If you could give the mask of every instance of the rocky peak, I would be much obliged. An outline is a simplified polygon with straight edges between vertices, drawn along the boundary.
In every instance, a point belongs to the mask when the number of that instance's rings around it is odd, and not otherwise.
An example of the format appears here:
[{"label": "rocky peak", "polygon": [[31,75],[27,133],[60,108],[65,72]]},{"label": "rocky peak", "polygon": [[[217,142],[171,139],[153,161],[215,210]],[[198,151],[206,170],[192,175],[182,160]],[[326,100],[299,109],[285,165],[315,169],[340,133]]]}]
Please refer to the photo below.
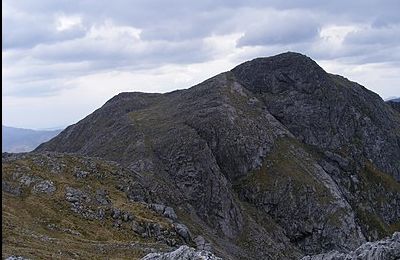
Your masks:
[{"label": "rocky peak", "polygon": [[260,93],[269,92],[274,94],[300,88],[304,91],[308,92],[312,92],[323,84],[328,79],[328,74],[314,61],[310,58],[302,54],[293,52],[287,52],[275,56],[263,58],[257,58],[239,65],[232,70],[234,74],[246,88],[255,93]]},{"label": "rocky peak", "polygon": [[400,116],[388,107],[378,95],[360,85],[341,76],[327,73],[314,61],[303,54],[289,52],[266,58],[259,58],[242,64],[231,70],[237,81],[263,101],[269,112],[284,125],[302,142],[324,149],[339,151],[348,150],[347,155],[362,161],[366,159],[373,161],[381,170],[390,174],[400,181],[400,138],[398,130],[400,126]]}]

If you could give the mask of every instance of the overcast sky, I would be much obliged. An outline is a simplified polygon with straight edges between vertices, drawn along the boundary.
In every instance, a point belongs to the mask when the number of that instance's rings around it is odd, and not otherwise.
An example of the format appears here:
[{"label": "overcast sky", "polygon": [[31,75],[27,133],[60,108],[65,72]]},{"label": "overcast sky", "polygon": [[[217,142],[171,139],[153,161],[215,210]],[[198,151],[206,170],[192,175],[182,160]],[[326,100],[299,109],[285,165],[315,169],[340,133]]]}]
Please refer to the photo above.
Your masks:
[{"label": "overcast sky", "polygon": [[60,127],[75,123],[96,109],[113,96],[123,91],[162,92],[189,87],[223,71],[229,70],[239,63],[256,57],[273,55],[291,50],[303,53],[317,61],[326,71],[344,76],[361,84],[385,98],[400,95],[400,0],[332,1],[311,0],[307,1],[240,1],[230,0],[174,1],[90,0],[74,1],[38,0],[32,1],[2,0],[2,91],[3,125],[40,129]]}]

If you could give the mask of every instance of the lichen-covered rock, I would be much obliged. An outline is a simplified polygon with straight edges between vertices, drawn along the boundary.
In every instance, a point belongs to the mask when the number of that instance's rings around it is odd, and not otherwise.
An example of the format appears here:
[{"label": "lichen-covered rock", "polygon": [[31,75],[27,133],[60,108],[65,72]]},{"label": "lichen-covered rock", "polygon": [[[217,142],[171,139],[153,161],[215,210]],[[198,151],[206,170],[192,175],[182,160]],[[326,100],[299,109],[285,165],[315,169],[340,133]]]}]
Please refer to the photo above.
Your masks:
[{"label": "lichen-covered rock", "polygon": [[132,214],[128,212],[124,212],[122,215],[122,218],[124,222],[127,222],[133,220],[134,218]]},{"label": "lichen-covered rock", "polygon": [[113,208],[111,211],[111,215],[113,219],[117,219],[121,218],[121,210],[117,208]]},{"label": "lichen-covered rock", "polygon": [[196,245],[196,249],[199,250],[212,251],[212,247],[210,243],[205,240],[203,236],[197,236],[194,240],[194,241]]},{"label": "lichen-covered rock", "polygon": [[108,194],[106,190],[102,189],[97,189],[96,192],[95,197],[98,203],[102,205],[111,205],[111,202],[108,196]]},{"label": "lichen-covered rock", "polygon": [[176,231],[183,239],[186,243],[189,243],[191,240],[191,235],[189,230],[186,226],[186,225],[179,223],[174,223],[174,227]]},{"label": "lichen-covered rock", "polygon": [[32,184],[36,182],[41,180],[42,179],[36,176],[24,175],[23,174],[20,178],[19,176],[19,183],[21,183],[23,185],[28,187]]},{"label": "lichen-covered rock", "polygon": [[90,199],[88,195],[84,192],[79,189],[78,189],[71,187],[66,187],[65,192],[65,199],[69,202],[73,203],[78,202],[89,201]]},{"label": "lichen-covered rock", "polygon": [[75,175],[78,179],[82,179],[86,178],[89,174],[89,173],[85,171],[80,170],[76,172]]},{"label": "lichen-covered rock", "polygon": [[141,260],[222,260],[222,258],[220,258],[207,251],[201,250],[196,251],[196,250],[187,246],[182,246],[180,247],[174,251],[167,253],[151,253],[142,258]]},{"label": "lichen-covered rock", "polygon": [[11,255],[13,256],[10,256],[4,259],[7,260],[29,260],[29,258],[26,258],[22,256],[17,256]]},{"label": "lichen-covered rock", "polygon": [[160,214],[163,214],[164,211],[166,206],[161,204],[151,203],[153,204],[149,204],[149,207],[155,211]]},{"label": "lichen-covered rock", "polygon": [[50,194],[56,191],[56,187],[54,183],[50,180],[45,180],[35,183],[35,184],[32,189],[34,193],[45,193]]},{"label": "lichen-covered rock", "polygon": [[176,220],[177,218],[177,216],[173,208],[171,207],[166,206],[161,204],[156,204],[152,203],[154,204],[149,204],[149,207],[158,213],[165,216],[165,217],[169,218],[173,220]]},{"label": "lichen-covered rock", "polygon": [[131,229],[136,233],[140,235],[144,234],[146,231],[145,227],[144,227],[139,223],[135,221],[132,221],[131,225]]},{"label": "lichen-covered rock", "polygon": [[178,218],[173,208],[171,207],[166,207],[164,210],[163,215],[168,218],[174,220],[176,220]]}]

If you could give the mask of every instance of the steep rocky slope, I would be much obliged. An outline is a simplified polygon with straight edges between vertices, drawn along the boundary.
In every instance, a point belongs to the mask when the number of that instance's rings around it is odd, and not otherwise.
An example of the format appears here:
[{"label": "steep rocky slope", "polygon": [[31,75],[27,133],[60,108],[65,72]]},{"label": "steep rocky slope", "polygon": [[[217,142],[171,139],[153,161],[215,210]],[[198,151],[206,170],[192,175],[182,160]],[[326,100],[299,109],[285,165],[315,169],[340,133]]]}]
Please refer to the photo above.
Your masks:
[{"label": "steep rocky slope", "polygon": [[141,178],[141,182],[151,194],[146,202],[168,205],[174,208],[178,217],[191,231],[193,237],[200,235],[208,241],[216,255],[228,259],[296,259],[306,254],[317,254],[334,250],[346,252],[353,250],[368,240],[376,240],[391,234],[400,227],[400,115],[375,94],[357,84],[339,76],[327,73],[308,57],[297,53],[285,53],[273,57],[256,59],[240,65],[231,71],[223,73],[189,89],[163,94],[121,93],[110,100],[102,107],[78,123],[67,128],[55,138],[39,147],[35,152],[54,151],[98,157],[117,162]]}]

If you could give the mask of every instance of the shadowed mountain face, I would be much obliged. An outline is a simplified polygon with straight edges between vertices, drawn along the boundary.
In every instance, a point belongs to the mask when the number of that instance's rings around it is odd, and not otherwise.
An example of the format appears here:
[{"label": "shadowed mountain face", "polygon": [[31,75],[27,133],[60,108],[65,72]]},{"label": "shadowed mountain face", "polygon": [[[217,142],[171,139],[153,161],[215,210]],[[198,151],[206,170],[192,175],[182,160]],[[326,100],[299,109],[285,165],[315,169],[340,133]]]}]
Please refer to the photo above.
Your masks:
[{"label": "shadowed mountain face", "polygon": [[34,152],[52,151],[98,157],[117,162],[141,177],[141,183],[152,195],[145,197],[145,202],[169,205],[176,209],[178,216],[191,231],[193,236],[200,235],[212,244],[216,254],[227,259],[296,259],[303,255],[327,252],[331,250],[344,251],[353,250],[366,241],[385,237],[400,227],[400,114],[373,92],[340,76],[327,73],[312,60],[304,55],[290,52],[267,58],[260,58],[242,64],[189,89],[164,94],[122,93],[111,99],[102,107],[76,124],[69,127],[50,141],[39,146]]},{"label": "shadowed mountain face", "polygon": [[40,144],[49,140],[55,136],[63,130],[43,131],[18,128],[2,126],[2,152],[28,152],[33,150]]}]

